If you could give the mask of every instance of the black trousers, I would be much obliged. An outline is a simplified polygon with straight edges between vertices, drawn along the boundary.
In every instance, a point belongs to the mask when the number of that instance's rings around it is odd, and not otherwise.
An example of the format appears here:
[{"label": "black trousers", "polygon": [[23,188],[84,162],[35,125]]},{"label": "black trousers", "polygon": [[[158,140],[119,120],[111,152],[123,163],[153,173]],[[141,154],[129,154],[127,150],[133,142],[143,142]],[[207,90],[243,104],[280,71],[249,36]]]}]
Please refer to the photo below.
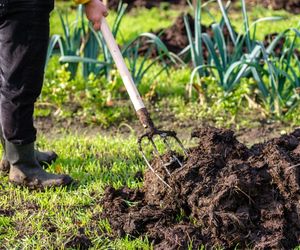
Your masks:
[{"label": "black trousers", "polygon": [[15,144],[22,145],[34,142],[36,139],[36,130],[33,123],[34,104],[41,92],[43,83],[45,62],[49,38],[49,16],[50,10],[45,11],[39,10],[29,10],[27,11],[19,11],[6,14],[0,17],[0,122],[4,138]]}]

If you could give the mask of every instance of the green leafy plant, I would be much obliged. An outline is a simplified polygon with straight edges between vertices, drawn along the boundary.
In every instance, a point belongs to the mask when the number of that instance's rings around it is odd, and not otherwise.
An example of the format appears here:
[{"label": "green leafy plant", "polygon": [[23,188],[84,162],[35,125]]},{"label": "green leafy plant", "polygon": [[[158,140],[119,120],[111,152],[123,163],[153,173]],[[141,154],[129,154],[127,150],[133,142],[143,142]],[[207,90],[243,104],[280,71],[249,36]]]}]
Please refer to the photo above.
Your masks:
[{"label": "green leafy plant", "polygon": [[[151,69],[155,64],[160,63],[162,66],[160,70],[156,72],[152,80],[152,81],[161,74],[164,70],[168,70],[169,62],[176,64],[179,59],[176,55],[172,54],[158,36],[152,33],[143,33],[126,45],[123,50],[123,54],[129,63],[129,67],[131,71],[132,76],[136,85],[139,85],[144,77]],[[141,41],[146,44],[147,44],[148,48],[146,52],[142,57],[139,55],[139,51],[141,43]],[[151,59],[151,53],[157,52],[157,56]]]},{"label": "green leafy plant", "polygon": [[[257,70],[255,75],[253,74],[257,82],[261,85],[260,90],[261,98],[267,110],[272,114],[274,114],[279,117],[293,111],[298,106],[300,98],[300,66],[299,55],[296,54],[297,42],[299,40],[300,34],[299,29],[290,29],[283,32],[276,37],[269,48],[265,48],[261,42],[260,45],[261,50],[264,61],[264,67]],[[285,40],[282,50],[282,55],[279,57],[274,54],[272,49],[283,39]],[[256,64],[250,67],[253,68],[258,66]]]},{"label": "green leafy plant", "polygon": [[[61,53],[60,62],[68,64],[68,68],[71,72],[71,79],[73,79],[77,73],[79,64],[82,64],[83,68],[83,76],[86,80],[91,73],[97,76],[104,76],[108,81],[112,81],[112,72],[114,69],[114,62],[101,32],[93,29],[92,25],[86,25],[83,18],[82,7],[78,7],[77,16],[74,23],[75,27],[72,33],[71,25],[67,20],[67,15],[65,18],[60,12],[59,14],[64,33],[63,37],[56,35],[52,36],[49,46],[47,60],[48,61],[57,43]],[[130,42],[122,47],[122,53],[129,65],[133,77],[137,85],[141,82],[146,73],[158,62],[164,65],[160,71],[155,74],[154,79],[163,71],[167,69],[167,60],[175,62],[176,55],[170,53],[159,37],[151,33],[143,33],[135,38]],[[118,7],[117,14],[112,26],[112,32],[115,38],[117,38],[121,23],[123,17],[127,7],[127,5],[121,2]],[[141,38],[144,38],[144,42],[149,45],[149,50],[143,57],[139,55],[140,42]],[[150,56],[151,51],[157,51],[158,56],[152,59]]]},{"label": "green leafy plant", "polygon": [[[50,58],[55,51],[56,44],[58,45],[60,54],[61,54],[62,58],[67,57],[74,57],[80,55],[80,48],[82,40],[83,32],[82,24],[83,24],[82,10],[82,6],[79,5],[76,18],[74,22],[70,22],[68,16],[68,12],[63,13],[60,11],[58,11],[58,15],[60,20],[63,31],[63,36],[58,35],[54,35],[51,37],[48,49],[46,62],[48,62]],[[68,61],[68,69],[71,73],[71,77],[74,78],[77,72],[79,61]]]},{"label": "green leafy plant", "polygon": [[[236,34],[236,33],[228,15],[227,11],[230,5],[224,6],[221,0],[218,0],[218,4],[222,15],[222,20],[218,23],[213,23],[211,27],[213,34],[212,38],[208,33],[202,33],[201,36],[195,34],[196,45],[201,38],[207,50],[209,55],[207,62],[202,59],[198,66],[194,68],[191,77],[190,87],[196,75],[199,77],[206,76],[198,70],[204,70],[218,79],[220,85],[227,93],[233,90],[239,82],[242,77],[249,76],[250,68],[249,70],[249,65],[259,63],[260,59],[260,47],[257,43],[255,35],[256,33],[251,34],[251,28],[255,29],[257,24],[264,21],[274,21],[280,19],[276,17],[263,18],[258,20],[249,26],[248,16],[246,10],[245,1],[241,0],[242,6],[244,29],[244,33]],[[223,31],[226,26],[230,39],[225,39]],[[200,22],[198,21],[195,24],[195,30],[199,30],[201,26]],[[197,2],[196,11],[200,6],[200,0],[198,0]],[[195,18],[195,20],[201,20],[200,18]],[[199,9],[196,13],[199,15]],[[189,34],[190,40],[192,39]]]},{"label": "green leafy plant", "polygon": [[[262,43],[256,39],[257,29],[257,24],[267,21],[275,21],[281,19],[278,17],[267,17],[261,18],[250,24],[246,8],[245,1],[241,0],[244,31],[238,34],[235,31],[228,13],[229,5],[224,6],[221,0],[217,0],[222,16],[221,21],[213,23],[211,27],[212,31],[212,35],[205,33],[201,33],[201,5],[201,0],[197,0],[195,8],[195,20],[194,25],[195,35],[191,34],[191,29],[188,22],[187,16],[185,16],[185,23],[189,41],[189,48],[191,55],[191,59],[194,69],[191,74],[189,86],[189,97],[194,86],[202,100],[207,98],[205,91],[206,87],[203,78],[209,75],[217,79],[222,89],[227,93],[232,92],[238,85],[243,77],[253,77],[256,81],[259,90],[265,103],[269,103],[270,110],[276,110],[275,113],[279,114],[279,104],[283,99],[292,98],[295,102],[297,96],[294,91],[291,91],[292,87],[290,83],[288,88],[283,88],[284,82],[292,80],[297,86],[299,81],[293,68],[298,65],[291,65],[292,54],[285,52],[281,58],[273,57],[273,61],[270,61],[270,55],[274,54],[274,50],[281,38],[285,36],[287,32],[281,35],[265,48]],[[287,49],[290,53],[295,50],[296,41],[295,39]],[[204,60],[202,44],[208,51],[208,59]],[[229,34],[229,38],[225,38],[224,31],[225,26]],[[269,83],[267,86],[264,79],[269,78]],[[194,84],[196,76],[198,84]],[[285,103],[291,103],[291,99],[290,100]],[[289,72],[288,74],[282,72]]]}]

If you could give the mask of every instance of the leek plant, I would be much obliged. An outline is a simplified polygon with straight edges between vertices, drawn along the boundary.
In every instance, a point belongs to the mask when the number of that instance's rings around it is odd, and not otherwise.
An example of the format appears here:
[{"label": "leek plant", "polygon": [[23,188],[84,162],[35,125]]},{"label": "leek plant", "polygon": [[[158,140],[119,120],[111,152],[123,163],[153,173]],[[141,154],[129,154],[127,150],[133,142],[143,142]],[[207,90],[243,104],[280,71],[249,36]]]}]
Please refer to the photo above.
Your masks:
[{"label": "leek plant", "polygon": [[[212,36],[206,33],[201,33],[201,0],[197,0],[195,11],[195,36],[193,37],[186,17],[185,20],[186,28],[190,44],[188,48],[190,51],[194,69],[191,75],[189,87],[190,93],[196,76],[200,81],[207,75],[211,76],[218,81],[223,90],[228,94],[234,90],[238,85],[242,77],[252,77],[256,82],[260,95],[260,99],[269,113],[281,116],[290,112],[299,105],[300,81],[300,64],[298,55],[295,54],[296,46],[299,44],[298,39],[300,35],[299,29],[297,28],[287,30],[278,35],[266,48],[262,42],[256,40],[257,24],[266,21],[275,21],[282,18],[276,17],[265,17],[257,20],[250,25],[249,22],[245,2],[245,0],[241,0],[243,19],[243,32],[237,34],[232,25],[228,13],[228,9],[230,5],[224,6],[221,0],[217,0],[222,16],[222,20],[218,23],[216,22],[212,24]],[[278,44],[283,38],[285,41],[281,57],[276,56],[274,50]],[[202,43],[207,50],[209,55],[207,61],[204,61]],[[225,26],[229,33],[229,39],[225,39],[223,32]],[[227,49],[233,44],[233,49]]]},{"label": "leek plant", "polygon": [[[63,57],[66,56],[72,57],[73,56],[77,56],[79,53],[79,49],[81,44],[82,36],[83,29],[79,24],[82,19],[82,6],[79,6],[78,9],[76,18],[75,22],[70,23],[68,16],[68,12],[63,13],[60,11],[58,11],[58,15],[60,19],[63,30],[63,36],[55,35],[52,36],[49,43],[47,57],[46,61],[47,63],[54,52],[56,45],[58,45],[60,53]],[[71,73],[72,78],[74,78],[76,74],[78,67],[79,61],[75,61],[73,62],[69,62],[68,69]]]},{"label": "leek plant", "polygon": [[[218,80],[221,87],[228,93],[232,91],[237,85],[242,77],[248,77],[252,74],[250,66],[251,65],[260,63],[261,55],[260,45],[256,42],[255,32],[251,33],[252,29],[256,30],[256,25],[261,22],[266,21],[274,21],[280,19],[277,17],[271,17],[259,19],[250,25],[248,18],[244,0],[241,0],[243,14],[244,32],[239,34],[236,33],[231,23],[228,13],[230,5],[224,6],[221,0],[217,0],[222,16],[221,21],[213,23],[211,27],[213,33],[212,37],[206,33],[201,33],[201,0],[197,0],[195,11],[195,37],[192,36],[188,23],[186,21],[186,28],[189,40],[189,47],[191,52],[194,69],[191,75],[189,87],[190,97],[193,84],[196,76],[201,82],[201,77],[211,75]],[[207,50],[209,55],[207,61],[204,60],[202,49],[202,43]],[[229,39],[225,39],[223,32],[225,26],[229,33]],[[257,69],[254,67],[253,72]]]},{"label": "leek plant", "polygon": [[[159,37],[152,33],[143,33],[140,35],[124,47],[123,51],[123,55],[129,63],[129,67],[131,71],[132,76],[136,85],[140,84],[142,80],[145,75],[154,65],[158,63],[162,66],[160,70],[154,74],[153,81],[157,77],[164,71],[168,71],[169,63],[170,62],[176,65],[179,60],[181,62],[179,58],[174,54],[170,52],[166,46]],[[142,58],[139,54],[139,49],[142,41],[147,44],[148,48],[146,52]],[[151,53],[156,51],[158,55],[151,59]]]},{"label": "leek plant", "polygon": [[[105,65],[105,62],[96,60],[95,55],[98,56],[98,49],[95,44],[87,29],[86,24],[84,20],[83,9],[82,5],[79,5],[77,11],[76,19],[72,22],[70,22],[68,16],[68,12],[64,13],[58,10],[58,15],[60,19],[63,32],[63,36],[57,35],[53,35],[50,40],[47,54],[46,65],[53,54],[55,54],[55,49],[58,45],[60,57],[60,62],[68,65],[67,69],[71,74],[71,79],[74,79],[77,74],[80,63],[83,63],[85,68],[91,65],[89,64],[98,65]],[[88,57],[85,55],[89,54],[94,55],[94,57]],[[88,75],[84,74],[85,78]]]},{"label": "leek plant", "polygon": [[[79,64],[82,64],[83,71],[82,74],[85,79],[87,79],[91,73],[97,76],[103,76],[109,81],[111,81],[114,74],[114,62],[101,32],[94,30],[91,24],[87,25],[84,21],[83,12],[81,5],[78,9],[77,16],[75,21],[72,25],[68,22],[67,15],[64,17],[60,12],[59,14],[64,32],[63,37],[56,35],[52,36],[48,50],[47,62],[53,53],[53,51],[57,43],[60,51],[60,62],[68,64],[68,68],[71,72],[71,79],[75,77],[77,74]],[[162,71],[167,70],[167,62],[171,61],[176,62],[176,55],[170,53],[159,37],[151,33],[143,33],[127,44],[122,46],[122,53],[125,59],[129,63],[129,67],[136,84],[140,83],[147,72],[157,63],[162,63],[164,67],[153,77],[157,77]],[[127,5],[120,2],[119,6],[117,10],[117,14],[112,26],[112,32],[115,38],[116,38],[120,29],[121,22],[126,10]],[[141,38],[146,38],[145,42],[149,45],[148,51],[144,57],[142,57],[138,54],[140,43],[138,42]],[[156,50],[158,55],[156,58],[150,58],[150,51]]]},{"label": "leek plant", "polygon": [[[298,55],[296,53],[296,47],[298,43],[300,35],[299,29],[290,29],[283,32],[276,37],[268,49],[261,43],[260,44],[261,51],[264,63],[264,68],[257,69],[257,64],[250,67],[258,70],[253,75],[257,83],[261,86],[263,86],[260,90],[261,98],[266,108],[270,113],[280,117],[292,112],[299,105],[300,95],[300,63]],[[284,38],[285,42],[283,48],[282,54],[279,58],[272,52],[273,48]]]}]

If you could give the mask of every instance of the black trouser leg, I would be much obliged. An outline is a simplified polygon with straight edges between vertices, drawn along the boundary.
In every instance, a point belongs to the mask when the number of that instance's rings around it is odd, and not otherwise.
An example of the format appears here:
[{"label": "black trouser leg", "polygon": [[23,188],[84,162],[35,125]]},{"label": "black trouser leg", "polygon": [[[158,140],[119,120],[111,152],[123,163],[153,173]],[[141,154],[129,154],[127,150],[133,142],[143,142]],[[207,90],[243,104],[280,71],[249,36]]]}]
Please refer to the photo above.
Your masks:
[{"label": "black trouser leg", "polygon": [[32,11],[7,14],[0,22],[0,115],[0,119],[5,139],[14,144],[23,145],[34,142],[36,138],[36,130],[33,124],[33,119],[34,103],[40,94],[43,82],[45,62],[49,37],[49,12]]}]

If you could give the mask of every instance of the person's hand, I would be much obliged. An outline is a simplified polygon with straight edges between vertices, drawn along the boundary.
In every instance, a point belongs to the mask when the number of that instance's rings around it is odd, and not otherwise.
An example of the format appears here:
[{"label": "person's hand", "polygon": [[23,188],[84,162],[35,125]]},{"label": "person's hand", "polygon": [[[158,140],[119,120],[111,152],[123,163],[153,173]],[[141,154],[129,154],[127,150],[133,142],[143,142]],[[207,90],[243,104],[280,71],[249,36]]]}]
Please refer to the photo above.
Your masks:
[{"label": "person's hand", "polygon": [[106,6],[99,0],[90,0],[89,2],[85,4],[85,10],[88,20],[92,22],[93,26],[96,31],[100,30],[101,26],[101,22],[102,18],[107,16],[108,14],[108,12]]}]

